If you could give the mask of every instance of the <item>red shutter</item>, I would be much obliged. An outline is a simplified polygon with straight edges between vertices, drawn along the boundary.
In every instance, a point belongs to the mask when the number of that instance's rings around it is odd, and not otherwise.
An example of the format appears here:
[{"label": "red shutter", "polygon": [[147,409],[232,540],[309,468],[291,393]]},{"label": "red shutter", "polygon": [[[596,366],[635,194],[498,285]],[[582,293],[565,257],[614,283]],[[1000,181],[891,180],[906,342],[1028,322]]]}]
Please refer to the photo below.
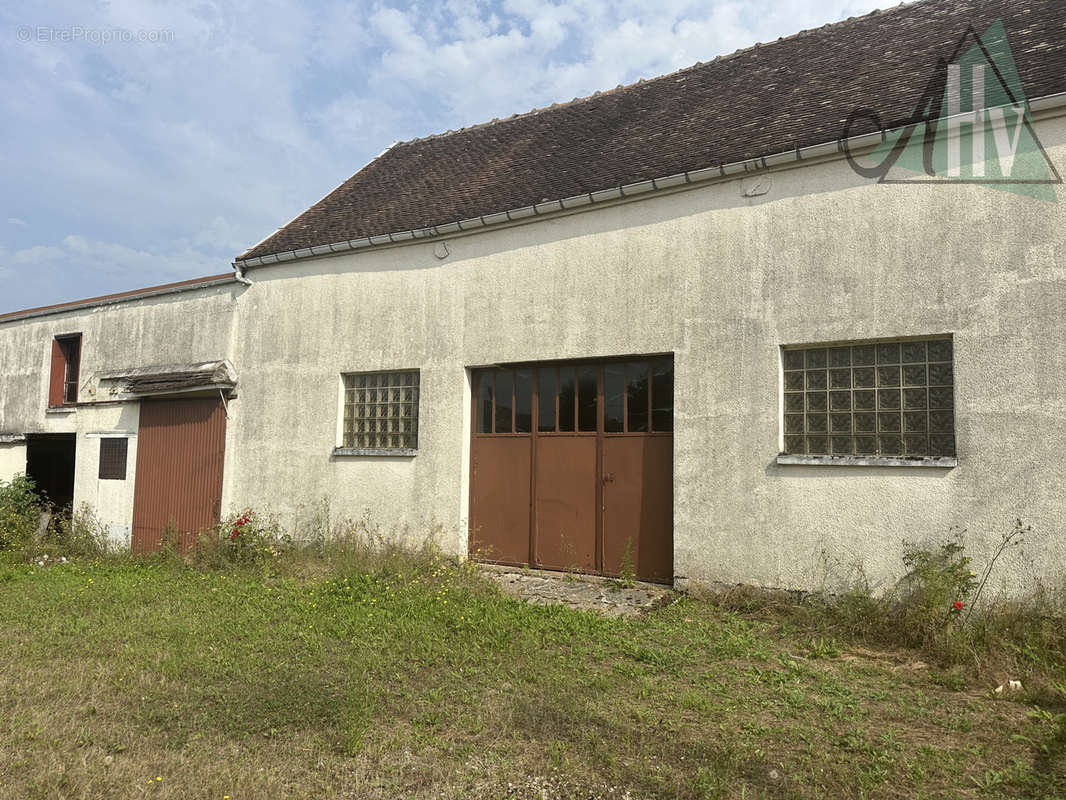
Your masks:
[{"label": "red shutter", "polygon": [[66,369],[66,359],[59,340],[53,339],[52,343],[51,362],[48,402],[48,406],[59,406],[63,404],[64,394],[64,385]]}]

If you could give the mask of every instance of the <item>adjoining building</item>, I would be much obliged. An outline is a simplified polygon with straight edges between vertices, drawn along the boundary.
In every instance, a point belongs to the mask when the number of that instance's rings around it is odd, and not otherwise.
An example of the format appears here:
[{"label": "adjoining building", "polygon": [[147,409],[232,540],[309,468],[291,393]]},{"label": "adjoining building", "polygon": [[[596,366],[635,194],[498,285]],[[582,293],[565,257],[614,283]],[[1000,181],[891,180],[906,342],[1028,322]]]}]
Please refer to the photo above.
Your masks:
[{"label": "adjoining building", "polygon": [[927,0],[808,31],[655,79],[488,124],[394,145],[312,208],[236,259],[233,274],[0,316],[0,478],[26,470],[57,503],[90,503],[120,541],[150,551],[171,519],[189,539],[228,510],[257,508],[297,527],[327,501],[332,512],[415,537],[435,529],[445,550],[506,563],[615,574],[631,563],[639,577],[669,583],[721,581],[810,588],[859,567],[877,586],[899,574],[903,542],[941,539],[958,526],[979,559],[1020,516],[1043,538],[1031,561],[1015,560],[1004,574],[1012,592],[1066,573],[1066,501],[1059,476],[1066,436],[1066,220],[1058,171],[1066,161],[1066,7],[1053,1]]}]

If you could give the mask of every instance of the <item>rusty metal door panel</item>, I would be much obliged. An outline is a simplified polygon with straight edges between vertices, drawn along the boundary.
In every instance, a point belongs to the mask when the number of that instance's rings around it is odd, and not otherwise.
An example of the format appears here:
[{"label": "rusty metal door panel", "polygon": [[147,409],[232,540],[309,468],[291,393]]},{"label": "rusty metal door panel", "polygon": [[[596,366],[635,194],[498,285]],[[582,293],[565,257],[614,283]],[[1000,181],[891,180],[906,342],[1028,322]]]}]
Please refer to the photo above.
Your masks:
[{"label": "rusty metal door panel", "polygon": [[643,435],[639,436],[608,436],[603,441],[603,570],[605,574],[620,575],[628,544],[630,564],[639,579],[664,583],[672,582],[673,540],[673,437],[669,435]]},{"label": "rusty metal door panel", "polygon": [[214,527],[219,521],[224,460],[226,420],[225,411],[220,398],[142,400],[137,446],[132,544],[134,553],[147,553],[159,550],[168,522],[173,521],[180,535],[178,546],[183,553],[193,546],[200,532]]},{"label": "rusty metal door panel", "polygon": [[597,505],[597,436],[563,436],[538,436],[535,472],[535,566],[553,569],[595,572],[597,567],[596,552]]},{"label": "rusty metal door panel", "polygon": [[469,551],[471,557],[492,562],[516,565],[528,564],[530,552],[530,535],[531,437],[474,437],[471,451],[471,497]]}]

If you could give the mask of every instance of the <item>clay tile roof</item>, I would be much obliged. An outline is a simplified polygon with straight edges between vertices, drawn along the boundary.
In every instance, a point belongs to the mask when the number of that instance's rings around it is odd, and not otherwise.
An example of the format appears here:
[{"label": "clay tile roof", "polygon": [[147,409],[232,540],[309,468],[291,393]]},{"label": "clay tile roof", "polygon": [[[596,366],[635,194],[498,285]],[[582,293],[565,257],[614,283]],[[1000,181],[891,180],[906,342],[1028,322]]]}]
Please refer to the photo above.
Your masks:
[{"label": "clay tile roof", "polygon": [[[876,109],[883,120],[909,115],[933,73],[938,58],[949,58],[970,25],[980,34],[1002,18],[1024,91],[1029,99],[1066,91],[1066,3],[1061,0],[924,0],[836,23],[750,48],[664,76],[514,117],[393,146],[301,215],[238,258],[244,259],[458,221],[631,183],[837,140],[848,114],[859,105]],[[852,133],[873,130],[869,121]]]}]

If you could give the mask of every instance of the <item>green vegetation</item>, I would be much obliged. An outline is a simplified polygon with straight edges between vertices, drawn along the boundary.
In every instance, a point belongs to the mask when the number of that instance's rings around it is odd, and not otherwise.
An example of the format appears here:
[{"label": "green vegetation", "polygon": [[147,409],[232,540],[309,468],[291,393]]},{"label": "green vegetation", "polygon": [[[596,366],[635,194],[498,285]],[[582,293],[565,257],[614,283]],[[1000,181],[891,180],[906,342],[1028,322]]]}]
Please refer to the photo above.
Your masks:
[{"label": "green vegetation", "polygon": [[0,553],[7,551],[31,560],[76,556],[97,557],[107,555],[109,548],[105,527],[97,518],[90,506],[84,504],[72,514],[69,509],[53,509],[38,498],[32,480],[23,474],[17,474],[10,482],[0,481]]},{"label": "green vegetation", "polygon": [[376,565],[353,568],[341,558],[289,563],[286,569],[203,571],[175,562],[73,563],[43,568],[16,562],[0,566],[0,797],[196,797],[343,796],[541,797],[619,796],[648,797],[1057,797],[1066,792],[1066,690],[1032,672],[1023,678],[1030,691],[1006,699],[990,692],[1006,675],[978,675],[952,667],[926,669],[913,651],[876,651],[805,630],[786,613],[741,613],[685,597],[637,622],[524,604],[502,595],[469,569],[426,552],[414,556],[384,555]]},{"label": "green vegetation", "polygon": [[[938,608],[922,649],[900,647],[898,621],[922,605],[922,581],[938,584],[943,574],[972,578],[954,554],[931,550],[928,575],[882,601],[855,593],[831,603],[815,597],[802,602],[741,589],[704,599],[682,597],[638,620],[610,618],[563,608],[528,605],[503,595],[472,566],[444,558],[431,546],[404,550],[361,532],[299,548],[270,534],[271,526],[243,513],[189,561],[172,553],[146,560],[111,556],[43,566],[14,549],[0,556],[0,798],[221,798],[304,797],[579,798],[1066,797],[1066,667],[1060,622],[1033,621],[1012,634],[990,623],[999,613],[1021,621],[1024,609],[992,605],[972,618]],[[1009,677],[1022,680],[1022,690],[994,693]],[[966,650],[954,646],[964,631],[975,631]]]},{"label": "green vegetation", "polygon": [[22,550],[32,543],[38,525],[40,513],[40,502],[36,494],[33,482],[26,475],[18,474],[9,483],[0,479],[0,551],[9,550]]}]

